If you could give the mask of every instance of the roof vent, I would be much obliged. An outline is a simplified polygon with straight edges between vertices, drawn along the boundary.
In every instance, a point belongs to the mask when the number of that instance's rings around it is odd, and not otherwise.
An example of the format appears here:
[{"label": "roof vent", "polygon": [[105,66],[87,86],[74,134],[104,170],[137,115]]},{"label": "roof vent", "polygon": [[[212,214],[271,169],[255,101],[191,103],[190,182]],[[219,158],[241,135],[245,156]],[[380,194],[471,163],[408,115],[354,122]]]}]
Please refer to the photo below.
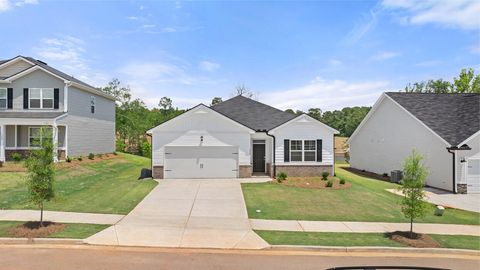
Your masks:
[{"label": "roof vent", "polygon": [[37,59],[37,61],[45,65],[47,65],[47,63]]}]

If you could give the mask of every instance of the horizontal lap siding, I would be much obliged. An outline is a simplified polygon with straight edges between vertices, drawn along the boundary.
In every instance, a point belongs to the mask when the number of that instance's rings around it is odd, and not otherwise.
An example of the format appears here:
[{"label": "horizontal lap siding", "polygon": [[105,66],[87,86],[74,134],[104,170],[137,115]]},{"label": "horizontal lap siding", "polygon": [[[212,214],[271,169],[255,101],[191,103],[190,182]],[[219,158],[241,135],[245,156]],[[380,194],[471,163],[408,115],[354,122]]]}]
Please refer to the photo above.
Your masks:
[{"label": "horizontal lap siding", "polygon": [[24,61],[18,61],[18,62],[11,64],[1,69],[0,70],[0,77],[9,77],[22,71],[27,69],[32,66],[32,65]]}]

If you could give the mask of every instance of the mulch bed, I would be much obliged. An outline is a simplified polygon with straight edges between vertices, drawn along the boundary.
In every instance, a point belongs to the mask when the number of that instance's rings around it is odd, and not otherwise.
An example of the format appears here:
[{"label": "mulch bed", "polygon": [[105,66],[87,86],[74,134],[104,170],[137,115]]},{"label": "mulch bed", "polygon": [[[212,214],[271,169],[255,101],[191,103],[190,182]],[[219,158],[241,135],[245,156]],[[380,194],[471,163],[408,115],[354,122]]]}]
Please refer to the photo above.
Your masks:
[{"label": "mulch bed", "polygon": [[119,156],[118,155],[110,154],[103,154],[102,157],[95,156],[93,160],[89,159],[88,156],[86,156],[82,157],[82,161],[80,161],[76,158],[72,158],[71,162],[61,161],[63,162],[58,163],[58,167],[61,168],[69,168],[78,166],[79,164],[90,163],[94,163],[99,162],[105,160],[110,160],[119,158]]},{"label": "mulch bed", "polygon": [[424,234],[421,234],[413,233],[413,239],[409,238],[411,232],[407,231],[396,231],[394,232],[385,234],[391,239],[405,245],[417,248],[441,248],[441,245],[429,236]]},{"label": "mulch bed", "polygon": [[47,221],[43,222],[43,227],[40,227],[40,222],[36,221],[35,222],[31,221],[32,222],[27,222],[10,229],[8,232],[12,237],[25,238],[30,238],[45,237],[53,233],[59,232],[65,229],[65,224],[56,223]]},{"label": "mulch bed", "polygon": [[[336,177],[329,176],[326,180],[321,180],[321,177],[289,177],[285,180],[280,183],[276,180],[271,183],[288,186],[305,188],[320,189],[346,189],[351,188],[352,184],[347,182],[344,184],[340,184],[340,179]],[[332,181],[333,183],[332,187],[326,187],[328,180]]]},{"label": "mulch bed", "polygon": [[390,182],[390,177],[367,171],[362,170],[353,168],[351,167],[342,167],[342,169],[344,169],[355,174],[366,177],[384,181]]},{"label": "mulch bed", "polygon": [[3,163],[1,167],[0,165],[0,172],[24,172],[25,170],[23,163],[19,162],[20,163],[8,162],[7,163]]}]

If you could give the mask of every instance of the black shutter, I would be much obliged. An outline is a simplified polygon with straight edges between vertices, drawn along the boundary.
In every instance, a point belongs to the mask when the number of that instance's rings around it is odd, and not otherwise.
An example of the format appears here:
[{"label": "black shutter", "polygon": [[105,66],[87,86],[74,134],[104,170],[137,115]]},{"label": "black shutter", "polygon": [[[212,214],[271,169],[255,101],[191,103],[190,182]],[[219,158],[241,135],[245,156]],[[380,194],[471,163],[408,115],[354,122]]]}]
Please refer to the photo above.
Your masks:
[{"label": "black shutter", "polygon": [[9,109],[13,109],[13,88],[7,88],[7,108]]},{"label": "black shutter", "polygon": [[322,141],[321,139],[317,139],[317,148],[316,146],[317,152],[317,162],[321,162],[322,160]]},{"label": "black shutter", "polygon": [[95,112],[95,106],[91,105],[91,113],[94,114]]},{"label": "black shutter", "polygon": [[29,90],[28,88],[24,88],[23,91],[23,107],[24,109],[28,109],[29,107],[28,103],[29,99]]},{"label": "black shutter", "polygon": [[59,107],[59,88],[54,88],[54,109],[58,109]]},{"label": "black shutter", "polygon": [[289,162],[290,160],[290,144],[288,139],[285,139],[284,142],[284,162]]}]

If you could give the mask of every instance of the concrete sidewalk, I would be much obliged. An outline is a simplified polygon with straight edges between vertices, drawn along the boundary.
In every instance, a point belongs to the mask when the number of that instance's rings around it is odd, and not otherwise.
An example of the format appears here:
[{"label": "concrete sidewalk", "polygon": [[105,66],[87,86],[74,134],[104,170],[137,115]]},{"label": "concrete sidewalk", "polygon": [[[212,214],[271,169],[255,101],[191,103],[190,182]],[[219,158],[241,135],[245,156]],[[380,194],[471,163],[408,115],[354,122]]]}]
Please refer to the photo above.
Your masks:
[{"label": "concrete sidewalk", "polygon": [[[368,222],[314,221],[288,220],[273,220],[249,219],[253,230],[259,230],[286,231],[309,232],[337,232],[360,233],[383,233],[397,231],[408,231],[410,227],[410,223],[392,223]],[[434,234],[457,235],[465,235],[480,236],[480,226],[474,225],[435,224],[421,223],[414,223],[413,228],[415,232],[419,233]]]},{"label": "concrete sidewalk", "polygon": [[[75,223],[98,224],[107,224],[105,225],[115,224],[121,220],[125,215],[106,214],[86,213],[67,212],[49,211],[44,211],[44,220],[49,221],[67,223]],[[40,210],[0,210],[0,221],[32,221],[39,220],[40,216]]]}]

